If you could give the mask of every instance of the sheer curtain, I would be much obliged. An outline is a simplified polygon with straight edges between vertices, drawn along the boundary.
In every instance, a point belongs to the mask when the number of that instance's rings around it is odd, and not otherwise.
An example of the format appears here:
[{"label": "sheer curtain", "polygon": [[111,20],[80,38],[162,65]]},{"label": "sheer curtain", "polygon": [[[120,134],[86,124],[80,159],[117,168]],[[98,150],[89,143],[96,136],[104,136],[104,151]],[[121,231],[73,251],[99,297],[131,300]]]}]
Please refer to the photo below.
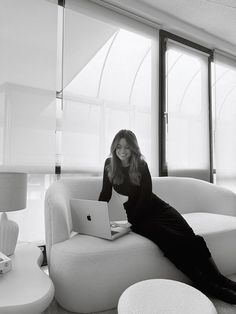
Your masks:
[{"label": "sheer curtain", "polygon": [[169,39],[167,43],[166,62],[166,88],[167,110],[168,117],[166,143],[166,155],[168,171],[168,176],[188,176],[210,181],[210,154],[209,131],[209,106],[208,83],[208,55],[202,53],[181,44],[176,43]]},{"label": "sheer curtain", "polygon": [[[158,129],[157,121],[158,105],[158,31],[137,21],[113,12],[89,1],[77,0],[67,0],[65,9],[59,6],[57,0],[2,0],[0,4],[0,39],[1,44],[0,77],[0,171],[24,171],[28,173],[28,194],[27,209],[11,214],[12,218],[17,221],[20,227],[19,239],[25,241],[44,241],[44,200],[45,192],[54,179],[55,165],[61,166],[63,175],[74,173],[81,175],[88,174],[101,174],[104,160],[108,155],[112,138],[120,128],[131,128],[137,135],[142,151],[150,165],[152,173],[157,175],[158,155],[157,149]],[[63,101],[59,101],[62,95]]]},{"label": "sheer curtain", "polygon": [[236,57],[224,54],[219,51],[215,51],[215,61],[213,93],[215,97],[215,152],[216,184],[222,185],[236,192]]},{"label": "sheer curtain", "polygon": [[0,121],[1,125],[1,133],[2,143],[0,155],[1,162],[0,167],[1,170],[16,170],[20,168],[21,171],[34,172],[53,172],[55,163],[55,142],[54,138],[55,126],[55,112],[56,52],[57,46],[56,42],[57,32],[57,6],[53,3],[42,0],[3,0],[1,3],[1,19],[0,36],[1,40],[0,77],[0,83],[1,99],[0,108],[1,117]]},{"label": "sheer curtain", "polygon": [[0,171],[19,171],[28,173],[28,192],[27,209],[10,214],[20,225],[20,240],[29,241],[44,239],[44,224],[43,207],[45,190],[48,186],[50,181],[49,174],[54,172],[55,164],[55,134],[56,118],[55,111],[57,43],[57,1],[33,0],[1,0],[0,5],[0,85]]},{"label": "sheer curtain", "polygon": [[136,134],[142,151],[154,173],[158,164],[156,148],[157,142],[156,124],[157,116],[157,88],[158,58],[157,54],[158,48],[158,31],[131,19],[110,11],[88,1],[79,1],[67,0],[65,9],[64,32],[63,95],[62,134],[62,173],[75,172],[92,172],[101,173],[105,159],[109,154],[109,150],[112,139],[117,131],[124,128],[133,130]]}]

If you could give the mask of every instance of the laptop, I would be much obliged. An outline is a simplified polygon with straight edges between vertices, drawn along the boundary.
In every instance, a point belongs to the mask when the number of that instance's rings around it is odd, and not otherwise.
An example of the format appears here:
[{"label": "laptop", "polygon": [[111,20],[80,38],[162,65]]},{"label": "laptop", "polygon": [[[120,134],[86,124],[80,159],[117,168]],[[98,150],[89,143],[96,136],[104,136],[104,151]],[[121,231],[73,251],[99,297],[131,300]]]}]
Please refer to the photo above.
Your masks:
[{"label": "laptop", "polygon": [[94,236],[110,240],[114,240],[130,232],[130,229],[125,227],[112,227],[112,223],[109,218],[109,212],[108,203],[106,202],[94,200],[76,199],[72,198],[70,202],[72,221],[73,231],[88,235]]}]

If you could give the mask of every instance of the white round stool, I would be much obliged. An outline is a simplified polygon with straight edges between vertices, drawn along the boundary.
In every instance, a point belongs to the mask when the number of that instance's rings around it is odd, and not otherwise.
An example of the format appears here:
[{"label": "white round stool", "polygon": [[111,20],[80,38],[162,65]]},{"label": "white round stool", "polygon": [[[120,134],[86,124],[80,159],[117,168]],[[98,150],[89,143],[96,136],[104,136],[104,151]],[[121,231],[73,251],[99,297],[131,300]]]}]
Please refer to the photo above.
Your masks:
[{"label": "white round stool", "polygon": [[139,282],[127,288],[122,294],[118,303],[118,314],[191,314],[218,314],[212,302],[201,292],[191,286],[178,281],[163,279],[152,279]]}]

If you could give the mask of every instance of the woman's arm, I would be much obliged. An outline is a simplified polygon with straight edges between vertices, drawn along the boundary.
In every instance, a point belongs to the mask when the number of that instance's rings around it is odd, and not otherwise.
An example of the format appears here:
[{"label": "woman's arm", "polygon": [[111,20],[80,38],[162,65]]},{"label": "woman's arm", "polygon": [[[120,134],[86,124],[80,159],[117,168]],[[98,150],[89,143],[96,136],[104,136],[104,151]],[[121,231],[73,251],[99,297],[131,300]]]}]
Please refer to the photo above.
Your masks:
[{"label": "woman's arm", "polygon": [[140,187],[140,191],[136,204],[136,208],[142,208],[146,206],[147,206],[147,202],[149,202],[151,198],[152,192],[152,182],[151,177],[147,163],[144,161],[143,161],[140,167],[141,178]]},{"label": "woman's arm", "polygon": [[108,174],[108,173],[107,169],[106,169],[110,162],[110,158],[107,158],[105,162],[103,174],[103,180],[102,189],[99,197],[99,201],[104,201],[109,202],[112,194],[112,184],[109,179]]}]

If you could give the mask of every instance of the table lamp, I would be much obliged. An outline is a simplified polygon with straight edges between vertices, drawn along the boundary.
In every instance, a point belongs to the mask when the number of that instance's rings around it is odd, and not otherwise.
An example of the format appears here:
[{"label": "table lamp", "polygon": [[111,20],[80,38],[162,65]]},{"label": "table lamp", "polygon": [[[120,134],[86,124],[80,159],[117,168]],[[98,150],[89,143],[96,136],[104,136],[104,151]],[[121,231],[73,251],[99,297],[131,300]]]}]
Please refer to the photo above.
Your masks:
[{"label": "table lamp", "polygon": [[17,241],[19,230],[17,223],[8,219],[6,212],[19,210],[26,208],[27,183],[27,173],[20,173],[0,172],[0,212],[3,212],[1,217],[0,224],[0,252],[1,252],[8,256],[14,254],[15,249]]}]

